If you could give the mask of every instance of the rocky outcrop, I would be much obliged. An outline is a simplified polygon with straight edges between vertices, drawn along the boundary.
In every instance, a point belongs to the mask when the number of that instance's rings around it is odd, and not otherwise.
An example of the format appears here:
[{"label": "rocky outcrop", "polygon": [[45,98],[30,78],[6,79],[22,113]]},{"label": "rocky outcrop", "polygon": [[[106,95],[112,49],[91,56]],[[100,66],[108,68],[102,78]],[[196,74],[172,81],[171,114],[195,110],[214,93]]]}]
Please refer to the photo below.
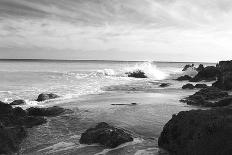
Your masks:
[{"label": "rocky outcrop", "polygon": [[11,105],[23,105],[27,103],[25,101],[20,99],[21,100],[14,100],[14,101],[9,104]]},{"label": "rocky outcrop", "polygon": [[114,148],[124,143],[128,142],[133,141],[133,139],[131,135],[123,130],[112,126],[104,122],[102,122],[98,124],[93,128],[88,129],[81,135],[80,142],[82,144],[92,144],[97,143],[109,148]]},{"label": "rocky outcrop", "polygon": [[188,81],[193,82],[197,82],[205,80],[206,81],[211,81],[216,80],[216,78],[219,73],[220,72],[218,68],[214,66],[208,66],[204,68],[203,67],[201,71],[199,71],[197,75]]},{"label": "rocky outcrop", "polygon": [[193,84],[188,83],[188,84],[183,85],[182,88],[183,89],[194,89],[195,88]]},{"label": "rocky outcrop", "polygon": [[232,109],[228,108],[217,108],[219,109],[205,110],[194,110],[182,112],[176,115],[173,115],[172,119],[165,125],[161,134],[158,141],[158,145],[163,148],[167,150],[172,154],[181,155],[230,155],[232,151]]},{"label": "rocky outcrop", "polygon": [[65,112],[65,109],[57,106],[53,106],[53,107],[44,108],[32,107],[27,109],[28,115],[31,116],[56,116],[61,114]]},{"label": "rocky outcrop", "polygon": [[221,71],[220,72],[217,76],[217,80],[214,84],[213,82],[213,86],[224,90],[231,90],[232,88],[232,61],[221,61],[217,64],[217,68]]},{"label": "rocky outcrop", "polygon": [[183,75],[185,76],[181,76],[176,79],[178,81],[188,81],[192,79],[192,77],[187,75]]},{"label": "rocky outcrop", "polygon": [[187,64],[187,66],[186,64],[182,70],[183,71],[185,71],[189,68],[193,68],[194,66],[194,64],[189,65],[191,64]]},{"label": "rocky outcrop", "polygon": [[184,85],[183,84],[182,89],[192,89],[196,88],[199,89],[205,88],[209,87],[205,84],[196,84],[195,86],[192,84],[189,83]]},{"label": "rocky outcrop", "polygon": [[198,66],[199,67],[195,69],[199,72],[203,70],[204,70],[204,66],[205,65],[201,64]]},{"label": "rocky outcrop", "polygon": [[39,95],[36,101],[40,102],[43,101],[51,99],[54,99],[60,97],[58,95],[51,93],[43,93]]},{"label": "rocky outcrop", "polygon": [[128,77],[141,78],[147,78],[147,77],[143,71],[139,70],[133,72],[129,72],[127,73]]},{"label": "rocky outcrop", "polygon": [[214,107],[216,103],[217,106],[217,102],[222,99],[224,99],[229,96],[228,93],[217,88],[213,87],[207,87],[209,88],[202,89],[195,93],[196,94],[191,95],[188,97],[179,101],[186,103],[190,105],[206,106],[210,106]]}]

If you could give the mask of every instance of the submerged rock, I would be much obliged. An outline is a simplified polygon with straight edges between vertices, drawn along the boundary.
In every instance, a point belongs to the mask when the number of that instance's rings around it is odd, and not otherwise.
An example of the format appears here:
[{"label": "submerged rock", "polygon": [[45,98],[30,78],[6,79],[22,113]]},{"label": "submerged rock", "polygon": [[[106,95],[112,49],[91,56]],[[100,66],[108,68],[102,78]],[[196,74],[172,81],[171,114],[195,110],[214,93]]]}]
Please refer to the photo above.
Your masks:
[{"label": "submerged rock", "polygon": [[158,145],[163,148],[167,150],[172,154],[183,155],[230,155],[232,151],[232,109],[228,108],[217,108],[219,109],[205,110],[194,110],[181,112],[177,115],[173,115],[172,119],[165,125],[161,134],[158,140]]},{"label": "submerged rock", "polygon": [[194,89],[195,88],[193,84],[188,83],[188,84],[182,86],[182,89]]},{"label": "submerged rock", "polygon": [[27,109],[28,115],[31,116],[56,116],[63,113],[64,111],[65,113],[65,109],[57,106],[53,106],[53,107],[44,108],[32,107]]},{"label": "submerged rock", "polygon": [[213,105],[214,102],[219,100],[221,99],[225,99],[223,98],[228,97],[228,93],[217,88],[213,87],[207,87],[209,88],[205,88],[200,90],[194,94],[180,101],[183,102],[184,102],[190,105],[194,105],[209,106],[211,104]]},{"label": "submerged rock", "polygon": [[60,97],[58,95],[51,93],[43,93],[39,95],[36,101],[40,102],[43,101],[51,99],[54,99]]},{"label": "submerged rock", "polygon": [[136,71],[127,73],[128,75],[128,77],[141,78],[147,78],[147,77],[143,71],[139,70]]},{"label": "submerged rock", "polygon": [[21,100],[14,100],[14,101],[9,104],[11,105],[22,105],[27,103],[25,101],[20,99]]},{"label": "submerged rock", "polygon": [[183,75],[185,76],[181,76],[176,79],[176,80],[181,81],[188,81],[192,79],[193,78],[188,75]]},{"label": "submerged rock", "polygon": [[131,135],[123,130],[112,126],[104,122],[100,122],[102,123],[98,123],[94,128],[90,128],[85,131],[81,136],[80,141],[81,144],[92,144],[97,143],[109,148],[114,148],[124,143],[128,142],[133,141],[133,139]]}]

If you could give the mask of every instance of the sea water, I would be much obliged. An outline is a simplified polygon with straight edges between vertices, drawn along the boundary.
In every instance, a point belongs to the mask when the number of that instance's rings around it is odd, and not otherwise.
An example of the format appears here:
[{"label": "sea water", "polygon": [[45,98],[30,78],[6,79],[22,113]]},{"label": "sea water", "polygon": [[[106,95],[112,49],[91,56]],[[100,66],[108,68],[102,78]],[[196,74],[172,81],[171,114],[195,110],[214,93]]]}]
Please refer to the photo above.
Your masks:
[{"label": "sea water", "polygon": [[[181,86],[187,82],[179,82],[173,79],[184,74],[192,75],[196,74],[193,69],[182,73],[182,68],[187,63],[149,62],[104,61],[59,61],[37,60],[5,60],[0,62],[0,100],[9,103],[17,99],[25,99],[26,105],[20,106],[25,109],[32,106],[45,107],[56,105],[72,110],[74,112],[52,118],[48,118],[48,123],[40,126],[29,129],[28,137],[24,140],[21,147],[20,154],[36,154],[40,155],[45,154],[78,154],[89,155],[96,154],[119,155],[130,154],[134,155],[159,154],[169,154],[158,147],[158,138],[162,129],[165,124],[174,114],[184,110],[196,109],[196,108],[179,102],[180,99],[193,93],[197,90],[181,90]],[[106,122],[110,124],[126,130],[133,135],[134,141],[119,146],[113,149],[108,149],[96,144],[90,145],[83,145],[78,143],[81,135],[85,130],[100,122]],[[49,92],[57,94],[62,97],[56,99],[43,102],[35,102],[38,95],[44,92]],[[148,78],[139,79],[127,77],[128,72],[138,71],[136,70],[142,70]],[[158,86],[163,82],[170,83],[169,87],[162,88]],[[134,106],[130,106],[129,103],[138,103]],[[126,104],[124,105],[111,105],[113,104]]]}]

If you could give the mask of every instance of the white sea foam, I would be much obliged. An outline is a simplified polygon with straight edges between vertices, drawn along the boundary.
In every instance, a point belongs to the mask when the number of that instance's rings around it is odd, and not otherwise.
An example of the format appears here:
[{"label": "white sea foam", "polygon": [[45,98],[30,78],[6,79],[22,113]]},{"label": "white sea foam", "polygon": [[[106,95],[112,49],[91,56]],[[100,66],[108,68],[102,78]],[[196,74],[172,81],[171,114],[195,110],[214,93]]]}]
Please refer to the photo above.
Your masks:
[{"label": "white sea foam", "polygon": [[157,80],[161,80],[165,79],[168,75],[168,74],[162,71],[156,67],[157,66],[151,63],[153,62],[145,62],[143,63],[137,64],[133,66],[129,67],[126,67],[125,70],[127,72],[131,72],[139,70],[143,71],[147,77],[148,76],[150,78]]},{"label": "white sea foam", "polygon": [[188,75],[192,77],[195,77],[193,76],[197,75],[198,72],[197,72],[195,67],[188,67],[190,68],[186,68],[188,69],[181,74],[184,75]]}]

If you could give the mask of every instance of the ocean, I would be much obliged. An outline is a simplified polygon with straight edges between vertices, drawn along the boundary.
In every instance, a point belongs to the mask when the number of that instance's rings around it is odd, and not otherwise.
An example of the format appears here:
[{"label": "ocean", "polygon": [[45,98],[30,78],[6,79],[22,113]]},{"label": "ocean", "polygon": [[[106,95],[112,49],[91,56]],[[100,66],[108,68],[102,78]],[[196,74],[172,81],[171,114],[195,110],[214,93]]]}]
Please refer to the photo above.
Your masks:
[{"label": "ocean", "polygon": [[[187,105],[179,102],[180,99],[194,93],[196,90],[181,90],[181,86],[187,82],[180,82],[172,79],[184,74],[196,74],[192,71],[182,72],[182,69],[186,63],[163,62],[121,61],[74,61],[42,60],[0,60],[0,100],[4,102],[9,103],[17,99],[22,99],[26,101],[26,105],[20,106],[25,109],[33,106],[44,107],[48,107],[56,105],[72,110],[74,112],[52,118],[48,118],[48,123],[40,126],[29,129],[28,137],[24,140],[21,146],[20,154],[37,155],[49,154],[64,155],[99,155],[103,154],[110,155],[148,155],[152,154],[159,155],[167,155],[168,153],[158,147],[158,138],[163,127],[174,114],[186,110],[196,109],[197,107]],[[133,135],[135,141],[124,144],[114,149],[107,149],[98,145],[83,145],[78,143],[81,135],[85,130],[100,122],[106,122],[110,124],[126,130]],[[40,102],[35,101],[38,95],[44,92],[49,92],[57,94],[62,97],[56,99]],[[128,77],[126,73],[137,70],[142,70],[149,78],[139,79]],[[164,88],[158,87],[162,83],[170,83],[170,86]],[[138,103],[134,106],[126,105],[111,105],[114,104],[129,104],[132,103]],[[205,65],[216,65],[214,64],[202,63]],[[197,66],[200,63],[193,63]]]}]

